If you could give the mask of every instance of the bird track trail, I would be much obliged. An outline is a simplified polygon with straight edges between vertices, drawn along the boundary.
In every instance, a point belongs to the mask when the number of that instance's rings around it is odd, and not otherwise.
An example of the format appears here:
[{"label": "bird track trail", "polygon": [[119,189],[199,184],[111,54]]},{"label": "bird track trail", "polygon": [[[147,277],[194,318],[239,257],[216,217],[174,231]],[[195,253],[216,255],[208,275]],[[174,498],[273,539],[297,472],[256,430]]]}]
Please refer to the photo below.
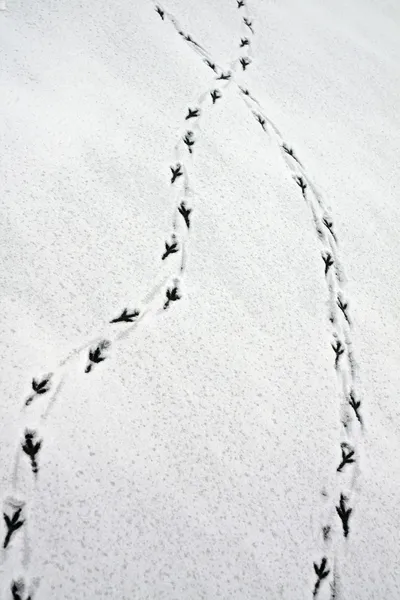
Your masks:
[{"label": "bird track trail", "polygon": [[[319,550],[325,555],[320,558],[320,563],[314,563],[314,570],[317,577],[312,593],[314,598],[319,595],[322,582],[331,575],[331,596],[338,599],[340,571],[340,540],[332,540],[332,532],[338,529],[337,524],[338,519],[342,522],[344,539],[347,539],[350,531],[350,517],[356,502],[356,488],[361,472],[360,464],[363,458],[363,440],[364,424],[361,412],[361,404],[358,398],[358,370],[354,355],[352,339],[352,323],[349,311],[350,302],[345,290],[347,278],[339,256],[339,243],[332,216],[323,197],[293,148],[285,142],[283,135],[272,119],[268,117],[262,106],[250,93],[235,82],[235,66],[241,63],[241,57],[232,63],[232,72],[230,80],[239,89],[244,102],[266,134],[272,137],[291,176],[310,212],[315,232],[320,244],[322,263],[322,272],[325,279],[327,292],[327,321],[330,332],[330,343],[333,353],[333,365],[338,377],[340,398],[340,428],[338,436],[338,461],[335,466],[333,492],[327,508],[323,510],[318,522]],[[238,9],[243,8],[247,11],[242,24],[254,35],[253,21],[245,3],[238,1]],[[176,27],[180,35],[196,48],[200,46],[193,42],[193,38],[184,34],[173,16],[163,10],[163,19],[167,16]],[[241,38],[241,47],[246,46],[249,50],[250,63],[242,67],[244,71],[253,61],[252,43],[246,38]],[[209,64],[216,65],[202,45],[202,53]],[[336,538],[342,535],[340,529],[336,533]],[[242,46],[244,40],[248,41]]]},{"label": "bird track trail", "polygon": [[[327,322],[332,353],[332,367],[337,376],[340,396],[340,428],[338,432],[337,464],[332,465],[332,475],[327,477],[334,490],[317,520],[318,524],[315,540],[318,546],[310,597],[317,598],[329,580],[332,600],[340,599],[340,561],[345,550],[342,539],[347,543],[352,527],[351,511],[356,503],[356,493],[361,470],[364,423],[358,389],[358,371],[353,349],[352,334],[351,304],[345,291],[346,277],[339,253],[339,238],[325,200],[292,146],[288,145],[278,127],[251,93],[237,82],[237,73],[254,67],[253,40],[256,34],[254,19],[245,0],[235,0],[241,25],[236,54],[225,69],[215,62],[208,51],[180,26],[179,21],[159,4],[153,3],[154,10],[165,23],[170,25],[210,71],[210,83],[197,96],[182,118],[171,160],[170,183],[171,228],[152,288],[142,300],[131,309],[124,308],[119,315],[110,315],[110,322],[102,325],[86,340],[61,360],[53,371],[32,380],[32,391],[23,400],[20,413],[21,431],[16,444],[15,457],[10,476],[10,492],[3,497],[4,543],[0,566],[1,573],[11,576],[6,593],[12,598],[33,599],[40,585],[40,579],[29,572],[31,554],[34,543],[34,517],[36,489],[40,482],[40,459],[43,452],[40,432],[45,431],[47,422],[69,376],[78,370],[89,373],[109,357],[109,350],[127,339],[181,299],[184,279],[190,257],[190,232],[193,225],[193,215],[197,215],[196,193],[192,183],[194,179],[196,148],[201,140],[201,124],[204,113],[229,98],[228,91],[238,93],[258,124],[274,142],[301,197],[308,210],[320,246],[321,260],[321,274],[326,283]],[[15,564],[20,566],[17,574]]]}]

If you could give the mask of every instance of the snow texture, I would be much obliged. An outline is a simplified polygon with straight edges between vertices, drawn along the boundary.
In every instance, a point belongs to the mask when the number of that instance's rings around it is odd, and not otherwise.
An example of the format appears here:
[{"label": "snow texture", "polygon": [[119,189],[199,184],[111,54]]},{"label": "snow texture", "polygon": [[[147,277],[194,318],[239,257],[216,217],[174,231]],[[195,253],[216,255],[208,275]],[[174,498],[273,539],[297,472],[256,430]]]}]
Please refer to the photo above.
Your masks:
[{"label": "snow texture", "polygon": [[400,364],[399,339],[400,241],[399,175],[400,9],[395,0],[354,2],[230,0],[167,0],[163,3],[60,0],[4,0],[0,6],[1,159],[0,200],[1,363],[0,488],[3,513],[0,565],[0,598],[17,600],[66,599],[245,599],[394,600],[400,598],[400,477]]}]

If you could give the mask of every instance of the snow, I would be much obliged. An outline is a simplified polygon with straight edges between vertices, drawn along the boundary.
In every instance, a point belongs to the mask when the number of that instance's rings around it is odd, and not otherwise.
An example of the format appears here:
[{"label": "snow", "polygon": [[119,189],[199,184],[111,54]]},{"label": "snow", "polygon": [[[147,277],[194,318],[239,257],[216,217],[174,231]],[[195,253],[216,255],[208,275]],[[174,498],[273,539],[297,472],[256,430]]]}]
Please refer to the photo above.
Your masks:
[{"label": "snow", "polygon": [[[162,20],[153,3],[53,1],[34,3],[6,0],[0,14],[1,266],[2,309],[1,314],[0,474],[2,510],[11,518],[19,506],[23,523],[0,556],[0,598],[12,598],[12,581],[20,585],[17,598],[93,599],[312,598],[317,578],[313,565],[326,557],[329,572],[316,592],[317,599],[397,599],[400,593],[399,506],[400,379],[399,326],[400,250],[398,194],[400,9],[395,2],[282,2],[250,0],[240,9],[234,0],[167,0]],[[41,441],[35,476],[28,454],[21,449],[27,428]],[[112,342],[101,361],[87,374],[88,355],[103,339]],[[337,511],[342,493],[351,511],[347,538]],[[125,309],[141,311],[135,323],[109,323]],[[355,461],[338,472],[344,442],[355,452]],[[174,232],[180,251],[160,260]],[[181,297],[163,310],[167,290],[176,286]],[[32,394],[32,379],[49,381],[46,393]],[[177,209],[183,200],[191,210],[189,230]],[[191,155],[181,138],[191,129],[195,143]],[[345,350],[336,367],[333,346],[339,339]],[[171,170],[179,162],[184,173],[171,185]],[[184,120],[189,108],[200,108],[200,118]],[[361,425],[349,400],[360,401]],[[238,60],[243,55],[252,60],[244,72]],[[335,262],[324,275],[327,252]],[[210,92],[216,88],[222,95],[213,105]],[[221,72],[233,74],[229,81],[215,80]],[[205,57],[216,63],[216,74],[204,63]],[[250,47],[238,48],[243,37],[251,39]],[[338,297],[349,306],[343,313],[337,306]],[[8,527],[4,520],[0,533],[5,538]],[[241,20],[251,21],[254,33]],[[199,44],[184,39],[179,30]]]}]

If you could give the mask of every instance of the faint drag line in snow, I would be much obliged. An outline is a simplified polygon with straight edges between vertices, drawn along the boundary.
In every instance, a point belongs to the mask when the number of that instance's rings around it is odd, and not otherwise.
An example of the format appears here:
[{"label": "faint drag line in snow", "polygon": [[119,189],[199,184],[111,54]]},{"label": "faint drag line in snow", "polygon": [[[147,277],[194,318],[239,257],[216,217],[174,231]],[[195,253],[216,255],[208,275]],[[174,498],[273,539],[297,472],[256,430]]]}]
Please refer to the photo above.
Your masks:
[{"label": "faint drag line in snow", "polygon": [[[326,207],[323,197],[318,191],[307,171],[294,152],[285,142],[279,130],[263,111],[259,102],[255,101],[246,90],[242,90],[244,101],[266,133],[270,132],[277,145],[294,181],[300,189],[302,196],[310,210],[316,234],[321,246],[321,254],[325,264],[325,278],[328,292],[329,322],[332,333],[332,347],[335,353],[335,368],[342,385],[341,421],[343,426],[340,437],[341,458],[348,456],[348,461],[353,467],[347,467],[352,473],[351,483],[346,486],[341,483],[343,478],[338,468],[335,501],[339,502],[332,508],[330,518],[325,528],[332,530],[332,523],[335,516],[339,516],[343,526],[344,536],[348,535],[347,527],[355,500],[353,491],[357,480],[361,473],[359,463],[361,452],[361,438],[363,423],[361,416],[357,416],[357,402],[354,398],[357,386],[357,367],[354,357],[351,338],[352,322],[348,313],[348,302],[345,298],[344,285],[346,279],[338,251],[338,240],[330,213]],[[262,110],[254,112],[248,97]],[[342,493],[342,488],[346,488],[346,494]],[[319,593],[317,585],[315,596]]]},{"label": "faint drag line in snow", "polygon": [[[354,432],[355,418],[351,418],[349,399],[354,395],[356,386],[357,368],[352,349],[351,330],[352,324],[347,312],[348,303],[344,298],[344,285],[346,278],[339,258],[337,237],[334,230],[333,221],[323,199],[305,168],[292,149],[285,142],[279,129],[263,110],[261,104],[245,89],[240,87],[243,99],[265,132],[270,131],[295,182],[301,190],[303,198],[310,210],[316,233],[321,246],[325,267],[325,280],[327,285],[330,323],[334,342],[330,344],[335,352],[335,366],[342,388],[341,419],[343,427],[341,431],[341,446],[342,460],[336,471],[341,473],[346,464],[353,464],[351,485],[347,486],[353,496],[355,483],[361,472],[359,464],[361,450],[360,435],[362,430],[358,426]],[[338,499],[340,490],[340,502],[332,508],[328,523],[332,523],[335,515],[339,516],[342,522],[345,538],[348,534],[348,524],[354,502],[349,493],[345,496],[341,491],[342,486],[338,475],[335,495]],[[328,559],[324,556],[319,565],[314,562],[314,570],[317,577],[312,596],[317,598],[322,581],[328,577],[332,570],[327,567]],[[332,590],[338,581],[337,551],[333,553],[334,568]],[[251,18],[248,13],[244,23],[253,32]],[[238,8],[247,7],[245,0],[237,0]],[[325,531],[332,531],[332,524],[324,526]],[[362,428],[362,420],[354,409]],[[252,105],[257,105],[259,110],[254,110]],[[335,591],[333,597],[338,597]]]},{"label": "faint drag line in snow", "polygon": [[[194,195],[190,173],[193,164],[192,159],[196,152],[195,148],[198,141],[198,135],[201,131],[201,123],[206,105],[206,100],[211,96],[212,106],[223,96],[220,90],[225,92],[232,83],[234,73],[240,63],[240,57],[230,62],[230,70],[226,71],[216,64],[209,52],[202,46],[195,41],[193,37],[185,32],[174,15],[162,8],[160,4],[152,2],[155,10],[163,21],[170,21],[176,31],[198,55],[202,58],[204,62],[217,76],[214,80],[214,84],[210,84],[204,92],[200,94],[195,102],[188,107],[185,122],[191,120],[190,129],[181,130],[174,151],[175,164],[170,167],[172,175],[171,183],[174,184],[177,177],[183,176],[184,182],[183,192],[179,185],[173,196],[174,210],[172,225],[173,232],[171,236],[172,243],[180,246],[181,256],[181,262],[180,275],[184,273],[186,268],[188,255],[187,247],[190,225],[190,218],[193,202],[188,206],[189,198]],[[186,226],[179,232],[180,215],[184,219]],[[166,248],[165,255],[169,255],[170,242],[165,242]],[[183,148],[183,144],[187,147],[187,151]],[[223,81],[227,83],[217,83]]]},{"label": "faint drag line in snow", "polygon": [[[193,36],[185,32],[184,28],[181,27],[178,20],[173,14],[162,7],[160,3],[155,2],[151,0],[155,10],[161,17],[163,21],[169,21],[173,26],[176,31],[188,44],[193,51],[203,59],[203,62],[217,74],[219,70],[218,80],[232,82],[234,74],[239,67],[241,58],[245,58],[249,60],[249,64],[251,64],[252,54],[251,44],[246,45],[247,50],[239,52],[238,56],[228,63],[230,68],[226,70],[213,60],[210,52],[203,46],[194,40]],[[245,25],[245,21],[251,24],[249,20],[249,13],[245,5],[245,16],[242,22],[242,26],[243,40],[249,32],[249,27]],[[243,69],[247,68],[242,65]],[[252,34],[255,34],[253,29]]]},{"label": "faint drag line in snow", "polygon": [[87,352],[89,348],[98,346],[104,339],[110,340],[110,346],[114,345],[122,339],[126,339],[151,312],[154,308],[154,301],[160,293],[165,287],[170,277],[169,275],[165,277],[150,290],[140,304],[143,308],[139,311],[137,317],[131,326],[126,327],[123,331],[117,331],[114,326],[114,332],[109,323],[104,326],[103,332],[92,338],[72,351],[58,364],[58,368],[52,377],[56,380],[58,375],[58,382],[53,393],[49,395],[47,406],[43,411],[39,420],[44,421],[48,418],[64,385],[68,375],[74,367],[74,361],[80,365],[83,352]]},{"label": "faint drag line in snow", "polygon": [[[33,542],[31,536],[32,523],[36,501],[38,479],[40,466],[40,451],[43,440],[37,437],[37,433],[35,429],[25,428],[24,439],[20,440],[15,458],[12,482],[12,493],[7,499],[5,504],[4,517],[9,532],[12,532],[12,528],[17,526],[22,529],[22,540],[19,554],[21,557],[21,563],[26,572],[29,568],[31,558]],[[22,499],[22,494],[18,494],[18,472],[21,467],[21,448],[29,462],[29,478],[33,483],[27,492],[27,479],[25,479],[25,496],[29,497],[29,502]],[[7,504],[14,514],[10,524],[10,519],[7,515]],[[4,546],[4,550],[8,545],[5,539]],[[16,514],[18,514],[18,518],[16,521]]]},{"label": "faint drag line in snow", "polygon": [[[220,90],[225,92],[232,82],[232,72],[223,70],[213,59],[208,51],[194,40],[190,34],[185,33],[175,16],[163,8],[157,3],[152,2],[155,10],[163,20],[171,23],[176,31],[196,53],[201,57],[203,61],[217,76],[211,84],[199,95],[194,103],[188,107],[185,122],[190,121],[189,127],[181,130],[174,148],[174,158],[175,164],[170,167],[172,174],[171,184],[175,184],[175,173],[184,178],[183,192],[179,184],[173,194],[173,211],[171,240],[175,243],[179,244],[181,255],[180,275],[184,274],[187,265],[188,253],[187,247],[190,225],[190,216],[192,203],[188,206],[189,199],[194,197],[193,188],[190,183],[192,179],[189,174],[192,167],[191,159],[196,152],[195,148],[198,141],[198,135],[201,131],[201,123],[207,101],[211,96],[212,106],[223,96]],[[182,216],[187,227],[178,225],[182,222]],[[183,144],[187,149],[188,153],[182,148]],[[167,254],[169,242],[166,242]],[[227,83],[217,83],[223,81]]]},{"label": "faint drag line in snow", "polygon": [[[213,106],[221,95],[214,85],[209,87],[198,99],[199,114],[188,116],[196,119],[192,132],[181,136],[175,147],[175,156],[184,166],[183,176],[184,186],[183,201],[181,192],[177,192],[172,223],[173,233],[173,243],[167,247],[167,253],[173,253],[173,247],[178,233],[181,244],[181,257],[178,273],[175,268],[147,294],[141,305],[141,311],[124,309],[119,317],[113,319],[107,326],[103,326],[103,332],[70,351],[58,364],[54,372],[38,380],[32,379],[33,393],[24,401],[23,414],[29,419],[30,407],[37,396],[42,395],[47,399],[47,406],[40,412],[39,423],[47,420],[65,384],[67,377],[81,366],[82,353],[89,351],[86,373],[90,372],[95,365],[105,360],[104,350],[127,337],[152,315],[156,316],[168,308],[174,302],[181,299],[179,274],[182,276],[186,268],[186,244],[190,227],[190,214],[192,209],[185,204],[191,193],[189,182],[188,161],[182,150],[182,140],[192,155],[195,142],[192,137],[194,130],[200,131],[199,123],[202,108],[210,95]],[[25,440],[24,451],[30,458],[36,487],[38,467],[36,455],[41,445],[41,439],[37,448],[33,440],[36,432],[30,432],[25,427]],[[205,61],[209,67],[216,71],[215,67],[206,51],[189,36],[180,31],[177,21],[171,18],[174,27]],[[19,486],[18,474],[21,467],[21,448],[19,444],[15,457],[12,476],[13,493],[17,493]],[[29,531],[25,529],[23,538],[25,542],[22,558],[22,564],[27,570],[31,553]],[[121,332],[117,332],[115,327],[111,328],[110,323],[125,322],[131,323],[135,317],[133,324]],[[165,290],[166,301],[160,306],[159,299],[160,293],[171,279],[173,284]],[[224,91],[232,82],[221,72],[219,80],[229,80],[227,84],[219,85]],[[20,513],[26,504],[22,503]],[[22,526],[25,521],[16,524]],[[167,257],[163,255],[162,260]]]},{"label": "faint drag line in snow", "polygon": [[[64,385],[67,376],[77,367],[81,365],[80,359],[83,352],[89,350],[89,363],[85,370],[89,373],[94,365],[105,360],[103,350],[128,337],[141,323],[145,323],[152,315],[156,316],[168,308],[172,302],[180,299],[180,279],[186,271],[188,243],[192,209],[187,203],[192,193],[190,185],[191,179],[192,158],[198,139],[193,133],[201,131],[200,124],[203,108],[207,106],[206,101],[211,95],[212,107],[221,96],[220,90],[224,91],[234,82],[244,95],[260,108],[260,104],[245,90],[236,83],[234,76],[239,66],[245,71],[253,60],[252,47],[248,36],[254,35],[253,23],[245,2],[238,0],[238,9],[245,7],[246,13],[242,23],[243,36],[240,42],[240,55],[230,63],[230,71],[225,71],[219,67],[220,74],[197,100],[195,110],[199,108],[199,114],[185,117],[185,121],[194,118],[193,127],[179,134],[179,139],[175,147],[175,161],[183,167],[183,192],[181,185],[174,186],[172,228],[171,244],[166,243],[166,253],[172,254],[173,244],[177,241],[180,246],[181,258],[179,265],[174,267],[161,283],[156,284],[152,291],[145,297],[138,315],[132,325],[119,332],[115,332],[116,328],[103,327],[103,333],[84,343],[69,353],[59,364],[54,374],[55,388],[53,379],[49,388],[40,392],[34,389],[35,394],[44,393],[48,399],[47,407],[41,414],[40,421],[46,421]],[[177,32],[196,53],[208,67],[217,73],[217,67],[208,52],[189,35],[184,33],[176,19],[157,5],[156,9],[163,21],[167,17]],[[337,240],[330,225],[329,215],[323,223],[330,235],[329,248],[334,258],[336,279],[331,275],[331,315],[334,314],[333,320],[337,319],[337,309],[333,301],[333,295],[337,295],[337,286],[342,280],[338,273],[339,266],[336,249]],[[279,144],[282,150],[283,140],[281,134],[271,120],[258,114],[258,121],[266,132],[266,124],[274,135],[281,139]],[[318,227],[318,234],[326,246],[326,232],[320,233],[318,215],[313,203],[302,193],[312,212],[315,226]],[[15,461],[13,474],[14,490],[18,489],[18,473],[20,466],[20,448],[19,454]],[[160,306],[159,301],[160,292],[172,279],[172,286],[166,289],[166,304]],[[132,323],[128,309],[124,309],[120,317],[112,321]],[[301,175],[312,189],[311,182],[299,161],[295,159],[302,170]],[[351,338],[347,337],[347,353],[350,357]],[[29,544],[27,546],[25,563],[29,560]],[[314,191],[314,196],[321,209],[321,201]],[[215,81],[227,81],[223,85]],[[355,372],[353,368],[351,372],[353,377]],[[33,401],[34,395],[28,404]],[[347,390],[348,385],[343,384]]]},{"label": "faint drag line in snow", "polygon": [[[241,92],[246,104],[264,130],[272,135],[295,182],[301,190],[303,198],[310,210],[316,233],[321,245],[321,253],[325,266],[325,278],[328,292],[329,318],[332,334],[331,346],[335,353],[335,368],[342,386],[341,420],[343,427],[341,438],[342,461],[336,471],[341,473],[346,464],[354,464],[350,491],[354,490],[355,482],[361,472],[359,465],[361,446],[361,427],[354,428],[356,417],[362,427],[363,423],[358,411],[360,406],[355,397],[357,370],[352,348],[351,333],[351,321],[347,313],[347,302],[344,298],[344,286],[346,279],[339,257],[338,242],[330,212],[326,207],[323,197],[318,191],[307,171],[294,152],[284,141],[283,135],[273,121],[265,114],[260,103],[252,96],[248,90],[235,83]],[[333,523],[334,516],[339,516],[343,526],[344,536],[348,536],[348,524],[354,502],[349,493],[345,495],[341,493],[342,486],[338,475],[335,497],[338,501],[337,505],[332,506],[327,523]],[[314,570],[317,576],[313,597],[317,596],[321,582],[330,575],[331,569],[325,569],[328,561],[323,557],[320,565],[314,564]],[[242,23],[254,34],[253,23],[244,0],[237,0],[238,8],[246,8],[247,14]],[[333,554],[334,571],[332,589],[338,580],[337,549]],[[332,524],[323,527],[325,541],[329,541],[329,533],[332,529]],[[251,44],[246,42],[246,38],[241,38],[240,47],[251,49]],[[209,57],[205,61],[215,71],[215,64]],[[245,70],[249,64],[243,64],[239,57],[238,61]],[[354,409],[355,417],[350,411],[350,407]]]},{"label": "faint drag line in snow", "polygon": [[[80,367],[82,354],[94,345],[99,348],[105,339],[111,338],[113,344],[128,337],[139,324],[153,314],[157,315],[171,303],[180,298],[176,292],[174,292],[175,288],[167,289],[167,301],[164,305],[160,304],[158,299],[160,293],[172,277],[171,273],[153,288],[146,296],[141,305],[143,307],[133,325],[120,332],[110,333],[110,326],[108,325],[104,334],[101,333],[75,348],[63,359],[59,363],[54,372],[49,375],[45,386],[37,389],[38,383],[33,378],[33,393],[24,402],[23,411],[32,404],[37,395],[45,394],[47,399],[47,406],[41,413],[39,421],[47,420],[65,384],[66,379],[71,372]],[[21,467],[21,448],[18,444],[13,467],[12,478],[12,484],[13,492],[17,492],[19,485],[18,473]],[[22,563],[26,569],[30,558],[29,536],[26,529],[24,534],[25,544]],[[87,372],[91,369],[92,365],[105,359],[94,351],[89,351],[90,362]],[[180,263],[180,269],[182,272],[185,262],[185,256]],[[188,190],[188,181],[184,188]],[[179,209],[175,205],[175,212]],[[174,285],[177,279],[173,279]],[[27,408],[28,417],[30,412]]]}]

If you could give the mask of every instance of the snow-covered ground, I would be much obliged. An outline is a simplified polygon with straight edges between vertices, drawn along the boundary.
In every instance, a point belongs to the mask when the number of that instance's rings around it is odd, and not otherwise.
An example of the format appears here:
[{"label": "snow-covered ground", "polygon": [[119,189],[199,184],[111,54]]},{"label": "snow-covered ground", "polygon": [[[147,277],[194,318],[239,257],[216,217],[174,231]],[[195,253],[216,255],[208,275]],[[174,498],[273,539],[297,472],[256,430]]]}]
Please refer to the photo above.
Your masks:
[{"label": "snow-covered ground", "polygon": [[[399,290],[400,223],[398,158],[400,149],[400,7],[396,0],[323,1],[225,0],[167,0],[158,7],[150,1],[5,0],[0,13],[0,270],[1,298],[0,491],[4,520],[1,526],[0,599],[28,600],[167,599],[397,600],[400,596],[400,411]],[[112,323],[126,309],[132,320]]]}]

